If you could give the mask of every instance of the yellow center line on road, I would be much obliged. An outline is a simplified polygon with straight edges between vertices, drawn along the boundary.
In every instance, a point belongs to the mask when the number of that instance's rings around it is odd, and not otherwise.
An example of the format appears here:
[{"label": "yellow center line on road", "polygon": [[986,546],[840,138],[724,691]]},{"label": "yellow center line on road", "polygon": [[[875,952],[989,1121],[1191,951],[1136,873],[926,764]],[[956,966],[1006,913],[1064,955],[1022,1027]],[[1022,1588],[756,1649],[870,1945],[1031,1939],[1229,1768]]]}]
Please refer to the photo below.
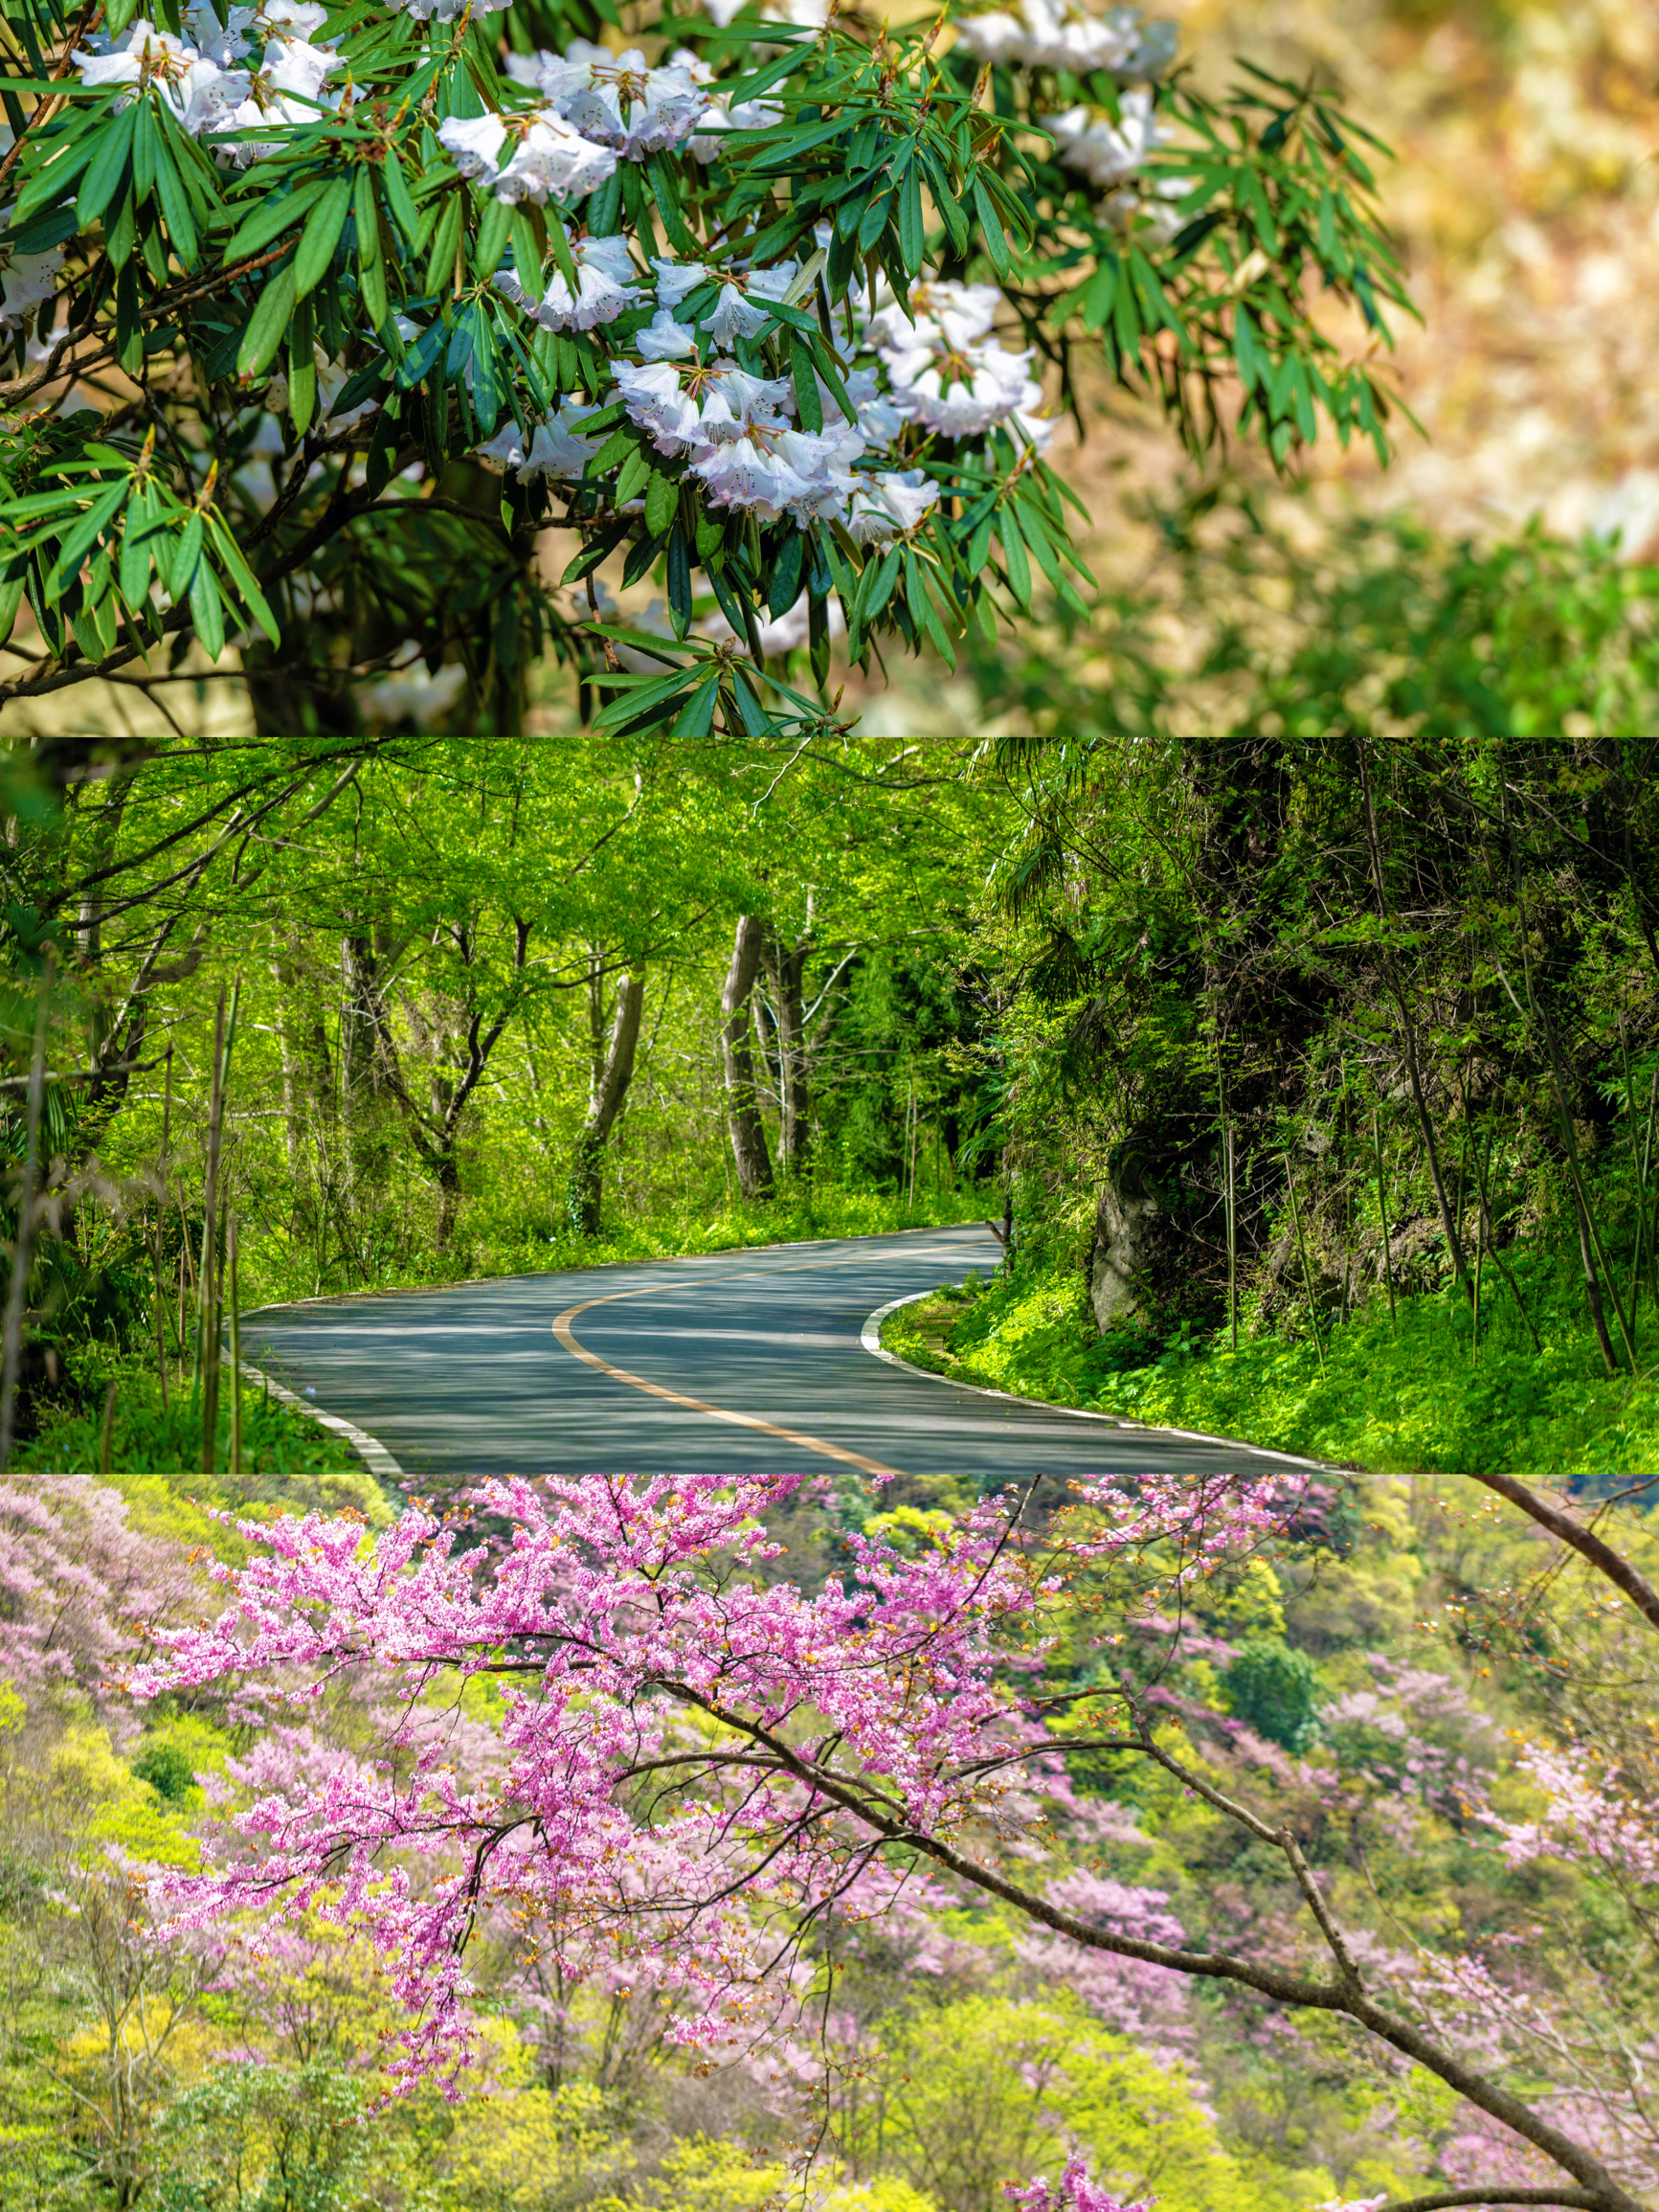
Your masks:
[{"label": "yellow center line on road", "polygon": [[[849,1465],[883,1479],[901,1477],[901,1470],[823,1439],[744,1411],[724,1408],[668,1388],[622,1368],[579,1343],[571,1326],[582,1313],[614,1302],[677,1291],[682,1285],[677,1279],[583,1300],[566,1309],[551,1322],[552,1334],[566,1351],[599,1372],[659,1399],[729,1424],[746,1428]],[[832,1266],[868,1264],[867,1254],[851,1258],[793,1264],[780,1268],[750,1267],[713,1277],[695,1276],[684,1279],[698,1286],[706,1281],[726,1283],[750,1275],[816,1271]],[[935,1257],[926,1251],[904,1254],[907,1259]],[[949,1247],[936,1257],[958,1256]]]}]

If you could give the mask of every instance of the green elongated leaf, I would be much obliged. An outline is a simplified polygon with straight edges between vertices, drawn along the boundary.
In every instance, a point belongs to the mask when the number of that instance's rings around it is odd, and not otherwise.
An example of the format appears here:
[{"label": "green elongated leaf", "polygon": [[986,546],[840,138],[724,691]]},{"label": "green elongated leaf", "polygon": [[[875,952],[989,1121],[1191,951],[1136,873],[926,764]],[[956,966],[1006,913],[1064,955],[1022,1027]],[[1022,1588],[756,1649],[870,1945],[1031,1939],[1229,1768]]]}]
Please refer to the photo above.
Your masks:
[{"label": "green elongated leaf", "polygon": [[969,618],[974,621],[988,643],[995,645],[997,639],[996,606],[990,592],[980,587],[969,600]]},{"label": "green elongated leaf", "polygon": [[799,593],[804,552],[803,534],[798,529],[790,529],[787,533],[768,585],[767,601],[769,611],[775,619],[792,609]]},{"label": "green elongated leaf", "polygon": [[406,243],[414,248],[421,228],[421,219],[411,195],[402,166],[395,149],[389,147],[382,169],[382,181],[388,208]]},{"label": "green elongated leaf", "polygon": [[828,623],[828,598],[815,591],[809,594],[809,659],[815,681],[821,687],[825,682],[829,666],[831,644]]},{"label": "green elongated leaf", "polygon": [[280,643],[280,629],[272,611],[240,549],[221,516],[213,509],[208,518],[215,550],[243,604],[265,631],[273,643]]},{"label": "green elongated leaf", "polygon": [[117,585],[125,603],[135,610],[146,602],[151,570],[151,548],[148,535],[155,526],[155,497],[146,483],[136,489],[123,530]]},{"label": "green elongated leaf", "polygon": [[308,214],[293,265],[294,298],[304,299],[314,288],[330,266],[354,199],[354,183],[349,173],[332,179]]},{"label": "green elongated leaf", "polygon": [[20,569],[15,576],[0,582],[0,643],[9,638],[15,624],[24,595],[26,581]]},{"label": "green elongated leaf", "polygon": [[455,278],[455,266],[463,219],[463,203],[461,190],[452,190],[447,195],[434,233],[425,271],[425,292],[437,298],[453,288]]},{"label": "green elongated leaf", "polygon": [[365,163],[358,169],[353,201],[361,301],[372,326],[377,327],[386,321],[388,310],[387,282],[380,233],[379,217],[373,187],[373,170]]},{"label": "green elongated leaf", "polygon": [[802,428],[813,433],[820,433],[824,421],[811,346],[798,330],[792,330],[790,338],[790,353],[798,418]]},{"label": "green elongated leaf", "polygon": [[699,243],[684,223],[672,164],[659,151],[647,155],[644,165],[645,178],[670,245],[678,255],[695,257]]},{"label": "green elongated leaf", "polygon": [[164,134],[159,134],[155,153],[155,186],[172,251],[186,270],[193,267],[197,255],[197,233],[189,196],[173,156],[173,149]]},{"label": "green elongated leaf", "polygon": [[168,593],[175,604],[185,599],[191,590],[202,549],[204,528],[202,512],[198,509],[191,512],[172,549],[170,572],[167,579]]},{"label": "green elongated leaf", "polygon": [[638,540],[629,552],[623,567],[622,579],[625,588],[649,573],[662,550],[661,538],[648,535]]},{"label": "green elongated leaf", "polygon": [[[121,186],[127,171],[136,126],[137,103],[106,119],[87,164],[76,204],[78,226],[84,229],[99,220]],[[20,200],[18,213],[22,214],[24,204]]]},{"label": "green elongated leaf", "polygon": [[1010,586],[1020,606],[1028,610],[1031,602],[1031,578],[1026,548],[1019,525],[1011,508],[1004,507],[998,514],[997,527],[1003,550],[1005,567]]},{"label": "green elongated leaf", "polygon": [[210,564],[206,559],[198,559],[190,588],[190,601],[191,621],[198,639],[211,660],[217,662],[224,648],[223,608],[216,581]]},{"label": "green elongated leaf", "polygon": [[615,489],[615,496],[618,506],[633,499],[651,474],[652,466],[647,447],[641,443],[633,447],[619,473]]},{"label": "green elongated leaf", "polygon": [[596,568],[619,546],[629,533],[631,525],[626,520],[604,529],[569,562],[560,581],[567,584],[580,580]]},{"label": "green elongated leaf", "polygon": [[996,204],[986,187],[982,173],[976,172],[974,179],[974,198],[987,253],[998,276],[1006,279],[1010,271],[1011,262],[1001,223]]},{"label": "green elongated leaf", "polygon": [[105,247],[112,264],[119,270],[123,268],[130,258],[136,238],[136,202],[138,192],[136,182],[123,194],[118,211],[112,220],[105,220]]},{"label": "green elongated leaf", "polygon": [[132,141],[133,194],[140,202],[147,198],[154,185],[157,129],[152,102],[146,97],[135,102],[132,112],[135,118]]},{"label": "green elongated leaf", "polygon": [[236,358],[237,379],[248,384],[262,376],[269,369],[287,335],[295,305],[296,286],[295,265],[291,262],[266,283],[242,336]]},{"label": "green elongated leaf", "polygon": [[925,253],[925,235],[920,172],[916,163],[907,165],[898,192],[898,209],[901,257],[908,272],[913,277],[920,272]]},{"label": "green elongated leaf", "polygon": [[56,513],[72,511],[78,508],[81,494],[70,486],[64,485],[52,490],[27,495],[6,502],[0,513],[7,520],[14,524]]},{"label": "green elongated leaf", "polygon": [[693,610],[690,552],[683,526],[677,525],[670,533],[666,558],[666,577],[669,611],[677,638],[684,640],[688,631]]},{"label": "green elongated leaf", "polygon": [[317,391],[316,359],[311,302],[307,300],[296,303],[291,323],[288,344],[290,412],[295,429],[302,437],[308,431],[314,418]]},{"label": "green elongated leaf", "polygon": [[[679,666],[666,675],[638,680],[624,688],[612,686],[618,688],[618,696],[610,701],[595,719],[594,728],[602,729],[629,721],[653,707],[672,701],[684,688],[693,671]],[[595,676],[594,683],[606,683],[606,679]]]},{"label": "green elongated leaf", "polygon": [[1277,259],[1280,248],[1280,235],[1272,214],[1261,178],[1254,168],[1244,168],[1240,178],[1240,192],[1252,218],[1257,235],[1264,249],[1271,258]]},{"label": "green elongated leaf", "polygon": [[565,280],[573,300],[578,295],[579,278],[562,223],[555,221],[548,226],[548,240],[558,271]]},{"label": "green elongated leaf", "polygon": [[872,573],[868,568],[864,573],[871,580],[861,610],[861,620],[866,623],[873,622],[885,608],[898,579],[901,562],[901,552],[896,546],[889,548]]},{"label": "green elongated leaf", "polygon": [[329,180],[322,178],[291,192],[270,194],[244,218],[224,248],[223,259],[227,265],[258,254],[287,230],[297,225],[327,188]]},{"label": "green elongated leaf", "polygon": [[480,214],[477,243],[473,258],[474,270],[482,277],[489,277],[496,272],[505,253],[512,223],[512,208],[490,194],[485,199]]},{"label": "green elongated leaf", "polygon": [[719,694],[718,675],[711,673],[701,681],[675,725],[672,734],[677,738],[695,741],[706,736],[711,727]]},{"label": "green elongated leaf", "polygon": [[583,481],[594,481],[602,477],[631,454],[641,447],[641,434],[633,425],[617,428],[606,441],[584,464]]},{"label": "green elongated leaf", "polygon": [[[21,228],[42,210],[58,202],[66,195],[103,144],[95,127],[84,128],[80,142],[44,161],[24,182],[10,219],[14,227]],[[57,91],[59,87],[43,85],[40,89]]]},{"label": "green elongated leaf", "polygon": [[52,568],[44,581],[48,598],[56,599],[75,578],[93,543],[124,504],[130,489],[130,479],[106,486],[89,508],[63,537]]},{"label": "green elongated leaf", "polygon": [[623,179],[622,170],[631,165],[623,164],[619,169],[590,194],[587,205],[587,217],[590,234],[594,237],[616,236],[621,225]]},{"label": "green elongated leaf", "polygon": [[732,691],[746,734],[753,740],[764,740],[771,733],[772,723],[761,704],[751,677],[744,667],[734,667],[732,671]]},{"label": "green elongated leaf", "polygon": [[920,591],[920,619],[922,626],[932,643],[953,672],[956,665],[954,652],[939,616],[930,593],[924,582]]},{"label": "green elongated leaf", "polygon": [[891,203],[891,194],[883,191],[870,199],[863,209],[858,224],[858,239],[861,252],[868,253],[884,234]]},{"label": "green elongated leaf", "polygon": [[513,209],[510,229],[514,271],[521,287],[532,303],[541,296],[542,277],[547,231],[545,223],[541,226],[540,237],[530,218],[530,203],[522,203]]}]

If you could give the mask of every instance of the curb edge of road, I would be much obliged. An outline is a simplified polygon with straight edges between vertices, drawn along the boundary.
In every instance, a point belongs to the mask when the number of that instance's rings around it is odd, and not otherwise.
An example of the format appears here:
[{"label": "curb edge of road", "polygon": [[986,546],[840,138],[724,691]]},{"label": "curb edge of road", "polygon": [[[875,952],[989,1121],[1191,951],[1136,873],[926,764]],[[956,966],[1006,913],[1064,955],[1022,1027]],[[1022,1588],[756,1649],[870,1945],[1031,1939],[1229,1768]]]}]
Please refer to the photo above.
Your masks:
[{"label": "curb edge of road", "polygon": [[[242,1377],[262,1388],[280,1403],[314,1420],[347,1442],[372,1475],[381,1480],[403,1481],[404,1470],[380,1440],[343,1416],[329,1412],[316,1403],[298,1394],[245,1360],[239,1363]],[[232,1365],[228,1351],[221,1356],[224,1366]]]},{"label": "curb edge of road", "polygon": [[1032,1408],[1122,1431],[1137,1431],[1216,1445],[1272,1460],[1329,1473],[1348,1472],[1334,1464],[1251,1445],[1240,1439],[1145,1423],[968,1383],[923,1367],[884,1347],[880,1340],[881,1323],[894,1312],[937,1295],[936,1289],[905,1295],[883,1305],[866,1317],[861,1332],[862,1347],[874,1357],[924,1380],[1009,1404]]}]

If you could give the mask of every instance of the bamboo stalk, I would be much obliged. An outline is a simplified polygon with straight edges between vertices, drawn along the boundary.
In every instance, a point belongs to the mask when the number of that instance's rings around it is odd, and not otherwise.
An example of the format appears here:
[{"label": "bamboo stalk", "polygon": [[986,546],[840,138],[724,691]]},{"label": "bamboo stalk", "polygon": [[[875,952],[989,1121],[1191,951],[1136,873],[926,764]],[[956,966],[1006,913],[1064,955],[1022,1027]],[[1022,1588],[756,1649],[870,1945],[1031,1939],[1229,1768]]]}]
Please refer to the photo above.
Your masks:
[{"label": "bamboo stalk", "polygon": [[0,1471],[9,1467],[12,1441],[39,1158],[39,1143],[44,1096],[46,1050],[53,970],[53,953],[48,949],[42,970],[28,1094],[24,1167],[20,1185],[12,1270],[4,1325],[3,1356],[0,1360]]},{"label": "bamboo stalk", "polygon": [[1293,1177],[1288,1153],[1283,1156],[1295,1232],[1302,1264],[1304,1279],[1310,1300],[1310,1318],[1322,1374],[1326,1372],[1325,1353],[1318,1320],[1315,1293],[1303,1230]]},{"label": "bamboo stalk", "polygon": [[1389,1302],[1392,1333],[1398,1338],[1398,1317],[1396,1294],[1392,1272],[1391,1247],[1388,1224],[1388,1210],[1379,1111],[1374,1110],[1373,1124],[1375,1159],[1384,1266],[1384,1275]]}]

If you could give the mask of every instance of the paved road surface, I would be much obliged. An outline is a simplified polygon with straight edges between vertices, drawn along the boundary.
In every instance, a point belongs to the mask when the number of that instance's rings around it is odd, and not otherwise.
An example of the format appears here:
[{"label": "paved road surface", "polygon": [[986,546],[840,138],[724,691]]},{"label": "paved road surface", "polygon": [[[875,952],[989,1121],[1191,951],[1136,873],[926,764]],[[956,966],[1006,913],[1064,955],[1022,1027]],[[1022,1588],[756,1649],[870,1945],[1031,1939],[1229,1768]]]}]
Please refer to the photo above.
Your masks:
[{"label": "paved road surface", "polygon": [[864,1349],[861,1332],[875,1308],[997,1264],[1000,1250],[988,1229],[972,1226],[498,1280],[431,1292],[327,1299],[263,1310],[243,1320],[244,1355],[280,1382],[377,1437],[414,1485],[508,1473],[796,1469],[824,1474],[835,1464],[911,1476],[966,1476],[982,1491],[1013,1479],[1153,1468],[1198,1471],[1261,1453],[979,1394],[890,1366]]}]

